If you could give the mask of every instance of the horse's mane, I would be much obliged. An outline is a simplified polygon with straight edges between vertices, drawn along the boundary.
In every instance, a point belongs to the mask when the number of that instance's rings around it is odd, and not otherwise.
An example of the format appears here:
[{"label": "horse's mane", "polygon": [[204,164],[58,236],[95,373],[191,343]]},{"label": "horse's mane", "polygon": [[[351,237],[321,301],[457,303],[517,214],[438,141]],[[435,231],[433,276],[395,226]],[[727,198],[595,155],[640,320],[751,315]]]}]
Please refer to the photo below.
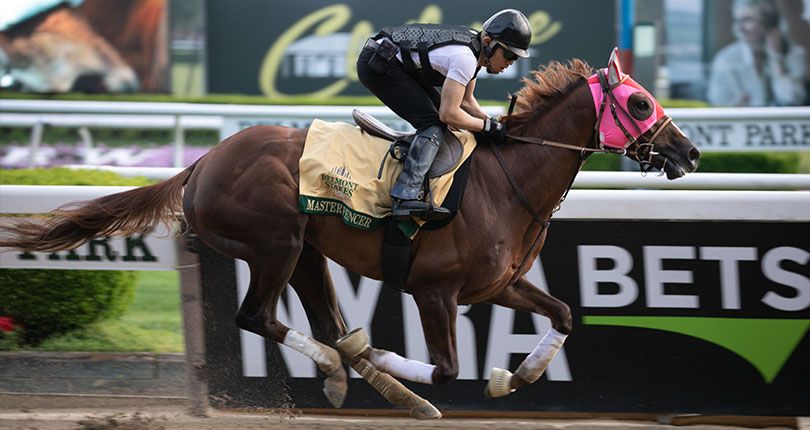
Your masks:
[{"label": "horse's mane", "polygon": [[517,92],[518,97],[514,113],[506,117],[506,122],[509,127],[519,126],[534,118],[555,104],[557,100],[573,88],[581,83],[594,73],[593,69],[585,61],[578,59],[572,59],[565,64],[555,61],[543,66],[532,72],[534,79],[523,78],[524,87]]}]

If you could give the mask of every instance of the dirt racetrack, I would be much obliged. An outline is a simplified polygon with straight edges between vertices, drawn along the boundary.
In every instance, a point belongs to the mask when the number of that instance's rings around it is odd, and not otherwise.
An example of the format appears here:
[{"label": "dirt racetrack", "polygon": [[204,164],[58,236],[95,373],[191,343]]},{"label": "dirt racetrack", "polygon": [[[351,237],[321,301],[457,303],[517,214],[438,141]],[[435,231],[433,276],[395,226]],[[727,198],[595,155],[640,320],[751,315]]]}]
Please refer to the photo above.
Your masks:
[{"label": "dirt racetrack", "polygon": [[[420,421],[402,417],[402,411],[394,411],[400,416],[357,416],[319,415],[298,410],[254,411],[229,411],[211,410],[207,418],[192,417],[186,414],[185,400],[180,398],[138,398],[134,397],[0,394],[0,429],[75,430],[172,430],[176,429],[219,430],[271,429],[276,430],[421,430],[436,429],[481,430],[509,429],[616,430],[656,430],[673,429],[696,430],[729,430],[743,427],[709,424],[688,425],[690,420],[680,419],[682,426],[661,424],[649,419],[567,418],[500,418],[496,417],[472,418],[455,418],[451,416],[440,420]],[[802,420],[775,419],[760,421],[759,426],[774,429],[809,429]],[[703,423],[712,421],[704,416]]]}]

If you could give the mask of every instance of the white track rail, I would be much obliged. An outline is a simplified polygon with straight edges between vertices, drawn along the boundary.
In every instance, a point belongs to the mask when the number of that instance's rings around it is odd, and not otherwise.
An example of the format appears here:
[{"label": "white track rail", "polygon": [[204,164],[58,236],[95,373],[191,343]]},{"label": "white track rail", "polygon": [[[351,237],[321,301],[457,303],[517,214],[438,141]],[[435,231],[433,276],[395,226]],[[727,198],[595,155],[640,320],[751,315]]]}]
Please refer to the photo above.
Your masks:
[{"label": "white track rail", "polygon": [[[555,215],[555,219],[616,220],[706,220],[729,221],[787,221],[791,222],[810,221],[810,191],[729,191],[681,190],[572,190],[560,211]],[[49,211],[67,203],[90,200],[105,195],[127,190],[134,187],[80,186],[32,186],[0,185],[0,213],[40,213]]]},{"label": "white track rail", "polygon": [[[671,181],[662,176],[651,174],[644,176],[637,172],[601,172],[585,171],[579,173],[574,184],[574,188],[591,189],[679,189],[702,190],[810,190],[810,174],[758,174],[696,173],[677,180]],[[183,168],[161,167],[128,167],[84,165],[68,165],[73,169],[88,169],[110,171],[128,177],[140,176],[155,180],[162,180],[170,178],[183,170]]]}]

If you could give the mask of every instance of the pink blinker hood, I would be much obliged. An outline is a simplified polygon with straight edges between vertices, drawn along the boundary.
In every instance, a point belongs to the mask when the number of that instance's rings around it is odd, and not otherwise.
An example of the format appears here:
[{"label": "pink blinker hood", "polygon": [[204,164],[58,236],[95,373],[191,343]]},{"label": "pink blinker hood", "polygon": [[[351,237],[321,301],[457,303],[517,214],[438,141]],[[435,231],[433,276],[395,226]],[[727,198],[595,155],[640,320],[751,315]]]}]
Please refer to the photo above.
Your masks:
[{"label": "pink blinker hood", "polygon": [[[622,72],[618,57],[618,50],[614,48],[607,68],[599,70],[595,74],[588,78],[588,83],[593,99],[596,112],[598,119],[600,109],[604,97],[608,97],[599,126],[599,137],[602,144],[607,147],[620,149],[625,148],[632,143],[617,125],[610,109],[610,105],[614,102],[608,95],[604,93],[597,74],[603,74],[606,78],[611,92],[617,103],[616,114],[623,126],[633,138],[637,139],[651,128],[657,122],[666,115],[660,104],[649,92],[627,75]],[[646,120],[639,120],[629,115],[628,100],[631,95],[640,92],[644,93],[655,107],[654,112]]]}]

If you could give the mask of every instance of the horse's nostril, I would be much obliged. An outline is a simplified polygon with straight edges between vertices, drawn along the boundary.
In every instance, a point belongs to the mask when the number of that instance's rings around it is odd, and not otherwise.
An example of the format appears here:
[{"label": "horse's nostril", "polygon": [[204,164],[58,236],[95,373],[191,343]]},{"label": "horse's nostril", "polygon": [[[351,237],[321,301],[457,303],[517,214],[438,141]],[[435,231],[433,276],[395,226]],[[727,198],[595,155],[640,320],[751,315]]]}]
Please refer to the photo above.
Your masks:
[{"label": "horse's nostril", "polygon": [[693,147],[688,153],[688,157],[690,161],[697,161],[700,157],[700,152],[697,148]]}]

